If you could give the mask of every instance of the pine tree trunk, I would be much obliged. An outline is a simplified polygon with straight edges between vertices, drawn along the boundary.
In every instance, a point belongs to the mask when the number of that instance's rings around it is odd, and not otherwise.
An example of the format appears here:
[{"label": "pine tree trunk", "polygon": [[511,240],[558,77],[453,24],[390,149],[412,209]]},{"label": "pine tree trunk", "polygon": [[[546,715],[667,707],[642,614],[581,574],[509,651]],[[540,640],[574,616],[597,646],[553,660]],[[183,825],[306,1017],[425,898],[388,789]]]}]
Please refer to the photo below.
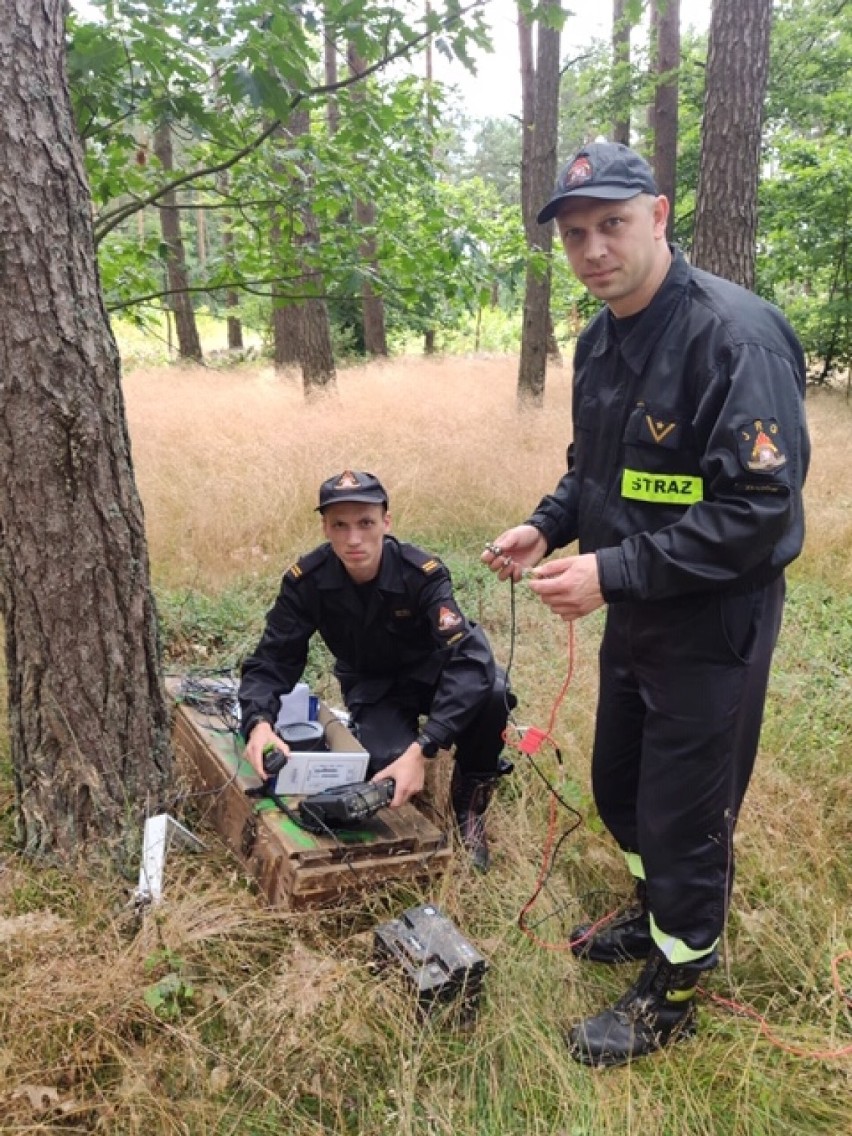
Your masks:
[{"label": "pine tree trunk", "polygon": [[[222,215],[222,231],[221,236],[224,261],[232,278],[236,276],[237,268],[232,227],[233,222],[230,212]],[[241,350],[244,345],[241,320],[237,314],[227,314],[227,341],[229,350]],[[230,313],[239,312],[240,301],[238,291],[229,288],[225,295],[225,305]],[[220,171],[216,179],[218,192],[224,197],[228,196],[230,182],[227,171]]]},{"label": "pine tree trunk", "polygon": [[649,124],[653,133],[654,153],[653,166],[658,187],[661,193],[667,197],[671,206],[667,228],[667,236],[672,240],[676,199],[677,169],[678,104],[678,72],[680,61],[680,0],[652,0],[651,25],[652,69],[656,80],[653,101],[649,116]]},{"label": "pine tree trunk", "polygon": [[[362,285],[362,305],[365,352],[374,357],[388,356],[383,298],[376,293],[369,277],[365,276]],[[359,199],[355,202],[355,220],[364,235],[361,242],[360,253],[361,261],[377,278],[379,274],[378,267],[377,241],[375,237],[376,213],[374,204],[370,201]],[[350,43],[348,47],[348,63],[352,74],[361,74],[366,66],[355,45]],[[351,96],[354,107],[364,103],[367,96],[367,88],[362,84],[352,89]]]},{"label": "pine tree trunk", "polygon": [[[319,272],[312,267],[311,251],[320,241],[318,225],[310,204],[310,177],[305,177],[296,183],[299,190],[300,202],[298,210],[300,226],[294,237],[296,262],[302,273],[295,283],[297,293],[304,298],[298,303],[297,334],[298,357],[301,366],[304,391],[307,398],[332,391],[336,386],[336,372],[327,305],[322,295],[323,281]],[[290,115],[285,130],[293,138],[309,133],[310,128],[309,110],[303,104]]]},{"label": "pine tree trunk", "polygon": [[[169,288],[172,294],[169,305],[174,311],[179,353],[182,358],[202,361],[202,351],[190,295],[188,291],[189,277],[181,228],[180,212],[176,207],[176,195],[170,191],[162,196],[160,208],[161,231],[168,251],[166,264]],[[174,167],[170,124],[162,123],[154,133],[154,150],[164,170],[169,173]]]},{"label": "pine tree trunk", "polygon": [[327,307],[325,301],[320,299],[310,299],[305,302],[301,309],[300,317],[301,325],[301,358],[303,385],[306,397],[310,398],[320,394],[332,392],[336,386],[336,369],[332,347]]},{"label": "pine tree trunk", "polygon": [[[273,284],[271,322],[273,346],[273,364],[276,372],[299,366],[300,358],[301,320],[298,304],[284,295],[278,285]],[[292,275],[293,256],[290,247],[289,227],[285,233],[283,205],[277,204],[271,209],[269,227],[270,259],[278,276]],[[271,160],[275,173],[283,177],[283,166],[273,156]],[[288,132],[282,128],[275,131],[274,140],[288,137]],[[291,184],[295,192],[299,191],[295,179]],[[293,220],[288,217],[288,226]]]},{"label": "pine tree trunk", "polygon": [[613,71],[612,78],[612,101],[616,111],[612,127],[612,137],[615,142],[630,146],[631,104],[631,78],[630,74],[632,21],[628,7],[628,0],[613,0],[612,32],[611,37]]},{"label": "pine tree trunk", "polygon": [[692,260],[696,265],[750,288],[754,286],[757,206],[763,106],[767,80],[772,0],[714,0],[711,22]]},{"label": "pine tree trunk", "polygon": [[[528,155],[526,188],[522,185],[522,198],[530,258],[527,268],[517,394],[521,408],[543,405],[550,321],[550,301],[552,225],[538,225],[534,217],[550,196],[555,180],[558,121],[559,67],[560,31],[539,21],[537,29],[538,38],[533,105],[533,128],[527,129],[528,95],[524,96],[524,151]],[[558,0],[544,0],[543,9],[558,8]]]},{"label": "pine tree trunk", "polygon": [[0,21],[0,409],[0,611],[5,621],[11,740],[20,840],[28,854],[72,861],[89,849],[120,858],[138,837],[146,808],[160,804],[171,777],[167,707],[160,681],[157,632],[141,506],[134,480],[116,349],[100,293],[91,227],[91,204],[66,86],[64,0],[16,0]]},{"label": "pine tree trunk", "polygon": [[276,371],[299,366],[301,330],[301,319],[299,307],[292,303],[274,304],[272,313],[273,351],[273,363]]}]

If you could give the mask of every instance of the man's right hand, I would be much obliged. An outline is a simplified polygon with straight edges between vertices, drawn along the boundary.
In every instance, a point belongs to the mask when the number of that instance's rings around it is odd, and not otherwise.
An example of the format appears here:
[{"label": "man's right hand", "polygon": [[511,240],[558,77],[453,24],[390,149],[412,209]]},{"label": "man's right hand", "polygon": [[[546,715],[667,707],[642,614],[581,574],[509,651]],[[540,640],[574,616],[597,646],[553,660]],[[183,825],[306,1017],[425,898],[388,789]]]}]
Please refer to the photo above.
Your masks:
[{"label": "man's right hand", "polygon": [[263,763],[263,751],[269,745],[273,745],[282,751],[288,757],[290,753],[290,749],[275,733],[270,723],[261,720],[252,729],[246,745],[245,756],[261,779],[265,780],[267,776]]},{"label": "man's right hand", "polygon": [[506,531],[489,543],[480,559],[504,581],[510,578],[520,581],[524,569],[531,569],[539,563],[547,551],[547,542],[540,530],[529,524],[522,524]]},{"label": "man's right hand", "polygon": [[395,781],[395,793],[389,807],[395,808],[407,802],[424,788],[426,761],[419,744],[415,741],[395,760],[371,778],[374,782],[389,778]]}]

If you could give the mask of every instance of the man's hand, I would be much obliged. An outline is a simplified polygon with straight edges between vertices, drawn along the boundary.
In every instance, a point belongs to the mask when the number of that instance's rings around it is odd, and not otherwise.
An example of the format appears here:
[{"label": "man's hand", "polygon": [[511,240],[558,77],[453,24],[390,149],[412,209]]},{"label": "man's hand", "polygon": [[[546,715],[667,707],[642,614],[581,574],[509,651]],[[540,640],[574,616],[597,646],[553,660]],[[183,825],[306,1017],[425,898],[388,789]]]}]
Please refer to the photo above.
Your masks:
[{"label": "man's hand", "polygon": [[245,756],[261,779],[265,780],[267,776],[263,766],[263,751],[271,743],[289,757],[290,749],[275,733],[271,725],[264,720],[256,724],[250,734],[246,745]]},{"label": "man's hand", "polygon": [[597,562],[595,554],[583,554],[551,561],[536,570],[529,580],[529,586],[555,614],[566,621],[571,621],[586,615],[604,605],[605,601],[601,593]]},{"label": "man's hand", "polygon": [[516,582],[520,580],[524,569],[528,569],[537,565],[545,554],[547,549],[546,537],[532,525],[523,524],[506,531],[488,544],[480,559],[504,581],[512,577]]},{"label": "man's hand", "polygon": [[426,760],[418,743],[414,741],[396,760],[381,770],[371,780],[378,781],[389,778],[394,778],[396,788],[394,797],[389,806],[394,808],[406,803],[416,794],[422,791],[425,783],[425,772]]}]

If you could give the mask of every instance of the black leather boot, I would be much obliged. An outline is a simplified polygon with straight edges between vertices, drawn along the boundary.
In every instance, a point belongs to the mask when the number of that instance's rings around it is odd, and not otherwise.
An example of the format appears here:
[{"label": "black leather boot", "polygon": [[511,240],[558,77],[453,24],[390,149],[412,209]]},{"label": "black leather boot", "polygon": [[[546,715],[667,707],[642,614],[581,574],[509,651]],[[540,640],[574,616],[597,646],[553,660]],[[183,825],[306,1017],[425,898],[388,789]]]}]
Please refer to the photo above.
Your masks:
[{"label": "black leather boot", "polygon": [[637,880],[635,900],[618,912],[614,918],[596,930],[590,922],[576,927],[570,932],[569,941],[571,952],[580,959],[611,964],[648,959],[653,947],[646,895],[646,886],[644,880]]},{"label": "black leather boot", "polygon": [[[461,841],[467,850],[476,869],[484,873],[488,870],[490,859],[484,816],[493,795],[494,788],[503,771],[487,776],[472,776],[463,772],[458,763],[455,763],[450,788],[451,803]],[[507,773],[512,767],[507,763]]]},{"label": "black leather boot", "polygon": [[582,1064],[597,1067],[618,1066],[654,1052],[675,1041],[691,1037],[696,1029],[695,991],[701,975],[718,963],[716,952],[689,964],[673,965],[655,945],[638,979],[612,1007],[579,1023],[566,1033],[565,1039],[572,1057]]}]

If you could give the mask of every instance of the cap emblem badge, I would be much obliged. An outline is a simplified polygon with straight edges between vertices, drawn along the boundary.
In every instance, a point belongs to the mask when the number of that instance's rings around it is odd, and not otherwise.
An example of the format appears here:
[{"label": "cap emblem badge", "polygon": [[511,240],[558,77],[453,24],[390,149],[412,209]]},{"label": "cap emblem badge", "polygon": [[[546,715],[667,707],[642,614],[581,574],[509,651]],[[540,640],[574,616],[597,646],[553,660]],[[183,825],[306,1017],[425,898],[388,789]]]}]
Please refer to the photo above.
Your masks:
[{"label": "cap emblem badge", "polygon": [[340,477],[334,486],[335,490],[351,489],[360,487],[360,483],[358,479],[352,471],[346,470]]},{"label": "cap emblem badge", "polygon": [[566,172],[564,188],[569,189],[583,184],[591,179],[593,173],[590,161],[587,157],[577,157]]}]

